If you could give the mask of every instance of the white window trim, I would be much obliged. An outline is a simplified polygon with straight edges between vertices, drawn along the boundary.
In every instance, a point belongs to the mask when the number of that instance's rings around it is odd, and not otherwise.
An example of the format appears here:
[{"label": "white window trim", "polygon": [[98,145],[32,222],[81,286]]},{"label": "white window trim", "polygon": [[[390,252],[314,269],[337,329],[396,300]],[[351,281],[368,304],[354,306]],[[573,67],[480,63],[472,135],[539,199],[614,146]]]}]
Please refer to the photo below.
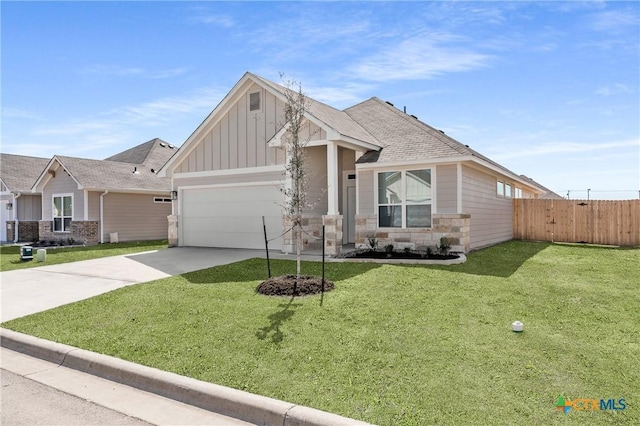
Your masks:
[{"label": "white window trim", "polygon": [[[380,169],[374,170],[374,207],[377,220],[377,228],[391,231],[395,229],[408,229],[412,230],[429,229],[433,229],[433,216],[436,210],[436,194],[435,185],[436,179],[435,175],[436,167],[430,166],[411,166],[402,168],[397,167]],[[401,204],[399,204],[402,208],[402,227],[383,227],[379,226],[380,222],[379,213],[379,195],[378,174],[386,172],[400,172],[401,176],[403,195],[403,200]],[[406,172],[414,170],[430,170],[431,182],[431,203],[414,204],[416,203],[408,204],[406,200]],[[431,227],[406,227],[406,205],[431,205]]]},{"label": "white window trim", "polygon": [[[507,198],[513,198],[513,187],[511,183],[504,182],[504,197]],[[509,194],[507,194],[507,186],[509,189]]]},{"label": "white window trim", "polygon": [[[54,230],[55,224],[54,226],[56,216],[54,216],[55,208],[55,198],[64,197],[71,197],[71,216],[70,218],[72,223],[74,220],[74,193],[60,193],[58,194],[52,194],[51,203],[52,211],[51,209],[52,232],[57,233],[70,233],[71,231],[70,229],[66,231],[64,230],[58,231]],[[61,216],[62,220],[62,224],[64,228],[64,218],[67,216]],[[64,212],[64,201],[63,199],[62,209]]]},{"label": "white window trim", "polygon": [[[496,181],[495,188],[496,196],[500,198],[504,198],[505,194],[505,184],[504,180],[498,179]],[[502,191],[501,194],[498,190],[498,184],[502,184]]]}]

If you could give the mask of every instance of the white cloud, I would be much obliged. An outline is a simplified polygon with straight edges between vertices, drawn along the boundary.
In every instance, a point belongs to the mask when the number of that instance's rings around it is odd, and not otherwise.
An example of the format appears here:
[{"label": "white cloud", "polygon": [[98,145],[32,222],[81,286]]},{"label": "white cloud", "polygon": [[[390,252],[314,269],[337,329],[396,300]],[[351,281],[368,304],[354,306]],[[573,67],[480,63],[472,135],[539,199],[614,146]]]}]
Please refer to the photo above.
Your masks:
[{"label": "white cloud", "polygon": [[197,15],[191,17],[189,20],[194,23],[199,23],[209,25],[218,26],[224,28],[229,28],[234,27],[236,23],[234,19],[230,16],[225,14],[219,14],[211,13],[201,8],[196,8],[195,11]]},{"label": "white cloud", "polygon": [[2,117],[6,119],[7,118],[16,118],[25,119],[38,120],[42,118],[41,116],[36,113],[27,110],[16,108],[6,107],[2,107]]},{"label": "white cloud", "polygon": [[604,11],[591,15],[591,24],[594,29],[598,31],[613,33],[618,33],[626,28],[635,27],[637,28],[640,24],[640,20],[636,10],[627,9],[625,10],[612,10]]},{"label": "white cloud", "polygon": [[609,96],[617,94],[626,94],[633,93],[632,88],[624,84],[617,83],[611,85],[603,86],[599,88],[595,91],[596,94],[604,96]]},{"label": "white cloud", "polygon": [[495,160],[502,160],[523,157],[541,156],[553,154],[576,154],[588,152],[606,150],[618,148],[640,147],[640,140],[624,140],[619,141],[596,143],[557,142],[553,143],[540,144],[520,150],[513,150],[506,152],[502,150],[489,156]]},{"label": "white cloud", "polygon": [[174,77],[186,73],[188,68],[183,67],[153,70],[140,67],[128,67],[116,65],[111,65],[97,64],[81,70],[81,73],[86,74],[91,74],[107,76],[122,77],[140,77],[154,79],[158,79]]},{"label": "white cloud", "polygon": [[460,41],[454,36],[440,33],[433,33],[407,39],[396,45],[390,45],[378,52],[362,60],[350,69],[356,78],[372,81],[379,81],[428,79],[446,73],[467,71],[487,66],[492,56],[475,52],[467,48],[451,46],[454,42]]},{"label": "white cloud", "polygon": [[123,126],[138,125],[147,127],[170,122],[179,114],[185,115],[203,111],[212,110],[225,93],[219,90],[211,88],[203,88],[183,97],[168,97],[162,98],[137,105],[124,106],[107,111],[100,117],[89,118],[82,120],[58,124],[49,127],[37,129],[34,133],[39,136],[48,135],[79,135],[84,134],[88,135],[94,132],[122,128]]}]

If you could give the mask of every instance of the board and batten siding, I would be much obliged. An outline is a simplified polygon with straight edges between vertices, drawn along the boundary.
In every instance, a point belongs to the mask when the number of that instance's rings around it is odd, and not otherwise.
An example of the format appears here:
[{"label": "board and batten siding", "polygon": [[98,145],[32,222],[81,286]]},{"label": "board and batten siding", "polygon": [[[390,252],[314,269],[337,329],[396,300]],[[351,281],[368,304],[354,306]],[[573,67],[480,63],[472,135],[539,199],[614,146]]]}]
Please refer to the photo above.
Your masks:
[{"label": "board and batten siding", "polygon": [[476,249],[512,239],[513,233],[513,210],[511,198],[498,197],[496,193],[496,177],[463,165],[462,170],[462,207],[463,213],[471,215],[470,224],[470,249]]},{"label": "board and batten siding", "polygon": [[[109,234],[117,231],[119,241],[137,241],[163,239],[167,239],[168,233],[168,225],[167,218],[171,213],[171,203],[154,203],[155,196],[150,194],[109,193],[103,197],[104,207],[104,222],[103,226],[104,236],[104,241],[109,241]],[[166,197],[159,193],[157,196]]]},{"label": "board and batten siding", "polygon": [[457,213],[457,167],[454,163],[447,165],[439,165],[435,168],[437,179],[435,193],[437,210],[437,214]]},{"label": "board and batten siding", "polygon": [[[194,172],[267,166],[285,163],[285,151],[280,148],[269,147],[267,144],[284,123],[284,102],[255,84],[243,92],[218,120],[214,122],[208,127],[203,128],[194,149],[187,156],[175,169],[176,174]],[[326,133],[313,124],[304,128],[300,137],[304,140],[318,140],[326,138]],[[261,109],[255,112],[249,110],[249,94],[260,91],[261,97]]]},{"label": "board and batten siding", "polygon": [[88,193],[88,221],[100,221],[100,195],[104,192],[98,192],[92,191]]},{"label": "board and batten siding", "polygon": [[72,207],[74,221],[80,221],[84,220],[84,190],[77,190],[77,183],[66,173],[62,167],[56,169],[55,177],[50,178],[44,187],[42,193],[42,220],[53,220],[53,195],[64,194],[73,194]]},{"label": "board and batten siding", "polygon": [[310,207],[304,210],[304,213],[311,214],[326,214],[328,205],[327,182],[327,146],[306,147],[307,181],[307,200]]},{"label": "board and batten siding", "polygon": [[363,215],[368,215],[377,214],[374,203],[374,170],[364,170],[358,172],[357,176],[358,184],[358,199],[359,203],[358,208],[358,214]]},{"label": "board and batten siding", "polygon": [[[24,194],[15,200],[17,204],[18,221],[37,221],[42,219],[42,198],[40,194],[36,195],[28,195]],[[14,205],[14,212],[16,208]]]}]

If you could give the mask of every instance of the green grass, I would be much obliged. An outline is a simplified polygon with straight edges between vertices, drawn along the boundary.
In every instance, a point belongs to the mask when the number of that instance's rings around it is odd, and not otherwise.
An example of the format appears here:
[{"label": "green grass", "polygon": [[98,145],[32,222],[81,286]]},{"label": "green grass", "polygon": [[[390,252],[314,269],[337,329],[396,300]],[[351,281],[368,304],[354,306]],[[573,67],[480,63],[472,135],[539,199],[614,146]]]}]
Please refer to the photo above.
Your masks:
[{"label": "green grass", "polygon": [[146,251],[163,249],[167,248],[167,240],[158,240],[156,241],[149,241],[118,243],[110,243],[84,247],[51,248],[47,248],[47,255],[45,263],[36,261],[36,248],[33,253],[34,259],[30,261],[24,261],[20,260],[20,248],[17,246],[4,246],[0,247],[0,271],[7,271],[56,264],[113,256]]},{"label": "green grass", "polygon": [[[640,424],[640,271],[640,250],[564,246],[541,243],[511,242],[469,254],[466,264],[445,267],[407,266],[337,263],[327,265],[327,277],[337,283],[336,291],[308,298],[269,298],[253,293],[266,271],[265,260],[255,259],[129,287],[57,309],[5,323],[8,328],[200,379],[384,425],[466,424],[491,425]],[[553,403],[560,394],[567,398],[626,398],[627,410],[617,412],[557,412]],[[277,275],[294,271],[294,262],[274,261],[272,267]],[[524,334],[512,333],[509,325],[515,320],[524,321]],[[320,264],[304,263],[304,273],[320,274]]]}]

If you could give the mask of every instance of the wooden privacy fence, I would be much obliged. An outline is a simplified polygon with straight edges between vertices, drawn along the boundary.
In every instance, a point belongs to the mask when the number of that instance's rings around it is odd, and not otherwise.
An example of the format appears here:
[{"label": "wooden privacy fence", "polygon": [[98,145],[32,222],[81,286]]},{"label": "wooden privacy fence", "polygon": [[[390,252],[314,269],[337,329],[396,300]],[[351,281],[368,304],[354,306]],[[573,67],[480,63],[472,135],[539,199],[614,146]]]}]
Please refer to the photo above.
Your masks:
[{"label": "wooden privacy fence", "polygon": [[513,199],[513,239],[559,242],[586,243],[625,246],[640,246],[640,200],[576,200],[554,199]]}]

